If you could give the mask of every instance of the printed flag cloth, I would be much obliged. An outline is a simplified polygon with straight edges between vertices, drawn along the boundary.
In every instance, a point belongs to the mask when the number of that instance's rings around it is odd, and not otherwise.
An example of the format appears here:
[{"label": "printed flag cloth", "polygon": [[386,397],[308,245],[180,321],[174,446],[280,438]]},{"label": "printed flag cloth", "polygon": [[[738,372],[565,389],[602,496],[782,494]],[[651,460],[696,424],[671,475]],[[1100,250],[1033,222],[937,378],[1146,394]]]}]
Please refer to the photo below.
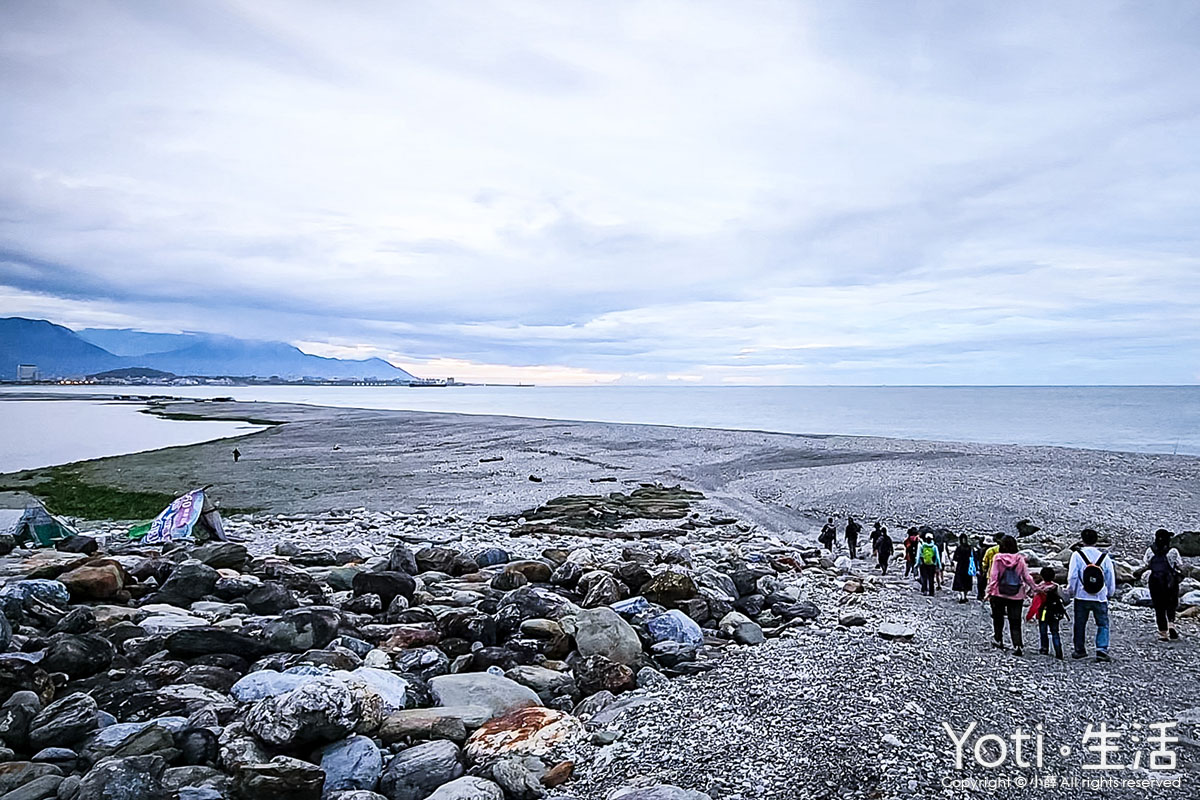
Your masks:
[{"label": "printed flag cloth", "polygon": [[205,499],[204,490],[196,489],[178,498],[156,517],[141,540],[143,544],[162,544],[174,541],[193,539],[192,530],[202,513]]}]

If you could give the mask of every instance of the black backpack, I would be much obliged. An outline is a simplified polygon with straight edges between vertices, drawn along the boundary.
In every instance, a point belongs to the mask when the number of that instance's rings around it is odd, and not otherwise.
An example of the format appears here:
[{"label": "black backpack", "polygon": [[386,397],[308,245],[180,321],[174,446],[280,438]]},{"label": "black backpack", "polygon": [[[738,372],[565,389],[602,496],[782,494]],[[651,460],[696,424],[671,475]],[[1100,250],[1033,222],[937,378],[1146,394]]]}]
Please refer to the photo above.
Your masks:
[{"label": "black backpack", "polygon": [[1101,565],[1108,554],[1103,551],[1094,563],[1088,560],[1081,549],[1079,553],[1085,564],[1081,577],[1081,583],[1083,590],[1089,594],[1099,594],[1106,586],[1105,576]]},{"label": "black backpack", "polygon": [[1173,590],[1179,582],[1179,576],[1170,563],[1166,553],[1153,554],[1149,562],[1150,572],[1148,583],[1152,589],[1165,590]]}]

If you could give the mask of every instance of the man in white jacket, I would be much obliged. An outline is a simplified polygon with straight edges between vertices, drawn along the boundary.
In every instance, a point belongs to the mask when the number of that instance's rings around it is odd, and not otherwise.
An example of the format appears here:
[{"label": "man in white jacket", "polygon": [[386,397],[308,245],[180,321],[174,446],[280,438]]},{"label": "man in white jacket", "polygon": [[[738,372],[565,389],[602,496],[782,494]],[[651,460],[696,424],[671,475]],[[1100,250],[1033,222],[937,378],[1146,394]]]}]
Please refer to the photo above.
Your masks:
[{"label": "man in white jacket", "polygon": [[1107,553],[1097,549],[1098,533],[1091,529],[1085,529],[1081,534],[1082,545],[1070,557],[1067,594],[1074,598],[1073,645],[1072,658],[1079,659],[1086,657],[1086,625],[1089,614],[1095,616],[1096,628],[1096,661],[1110,661],[1108,650],[1110,637],[1108,600],[1116,593],[1115,572]]}]

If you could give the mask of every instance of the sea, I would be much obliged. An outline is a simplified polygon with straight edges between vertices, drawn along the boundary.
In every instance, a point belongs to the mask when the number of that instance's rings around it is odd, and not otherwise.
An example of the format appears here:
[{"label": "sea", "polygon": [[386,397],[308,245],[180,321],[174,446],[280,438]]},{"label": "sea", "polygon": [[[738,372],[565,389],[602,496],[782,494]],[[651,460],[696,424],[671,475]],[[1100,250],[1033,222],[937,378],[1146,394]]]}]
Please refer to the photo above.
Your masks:
[{"label": "sea", "polygon": [[[236,399],[345,407],[423,411],[816,434],[879,436],[940,441],[1037,445],[1168,454],[1200,455],[1200,386],[1005,386],[1001,387],[961,386],[880,387],[876,386],[671,386],[531,387],[497,386],[422,387],[376,386],[2,387],[0,394],[35,391],[63,397],[103,394],[165,394],[183,397],[232,397]],[[160,420],[138,412],[136,406],[56,400],[0,402],[0,472],[240,435],[255,429],[242,423]]]}]

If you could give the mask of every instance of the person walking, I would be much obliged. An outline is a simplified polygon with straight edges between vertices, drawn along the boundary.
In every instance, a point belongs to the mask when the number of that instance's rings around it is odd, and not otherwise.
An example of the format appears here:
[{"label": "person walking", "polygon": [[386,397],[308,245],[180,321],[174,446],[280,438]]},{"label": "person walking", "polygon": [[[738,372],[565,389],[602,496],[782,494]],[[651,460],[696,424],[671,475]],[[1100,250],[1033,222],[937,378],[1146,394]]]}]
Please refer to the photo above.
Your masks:
[{"label": "person walking", "polygon": [[931,533],[927,533],[917,547],[916,556],[922,593],[931,597],[935,596],[935,579],[942,569],[941,553],[935,542]]},{"label": "person walking", "polygon": [[992,569],[989,577],[988,594],[992,610],[993,632],[993,647],[1004,649],[1003,636],[1004,623],[1006,618],[1015,655],[1023,656],[1022,625],[1022,612],[1027,593],[1035,590],[1036,586],[1025,559],[1018,552],[1018,544],[1015,537],[1006,534],[1001,540],[998,551],[992,560]]},{"label": "person walking", "polygon": [[1074,600],[1073,641],[1072,658],[1081,659],[1087,656],[1086,645],[1086,626],[1089,615],[1094,617],[1096,625],[1096,660],[1104,662],[1111,661],[1108,651],[1110,640],[1109,613],[1109,598],[1115,594],[1115,572],[1107,553],[1097,548],[1098,534],[1094,529],[1085,529],[1081,535],[1081,543],[1077,546],[1070,559],[1068,577],[1068,594]]},{"label": "person walking", "polygon": [[1047,566],[1040,570],[1041,581],[1037,586],[1035,597],[1026,616],[1026,620],[1036,619],[1038,623],[1040,645],[1039,654],[1048,655],[1051,642],[1053,643],[1056,659],[1063,660],[1063,651],[1059,628],[1059,623],[1066,615],[1066,610],[1056,581],[1056,572],[1053,567]]},{"label": "person walking", "polygon": [[232,452],[233,460],[235,464],[240,460],[241,454],[240,450],[235,447]]},{"label": "person walking", "polygon": [[958,603],[963,604],[967,603],[967,594],[972,588],[974,569],[974,553],[965,534],[961,534],[957,546],[954,551],[952,558],[955,568],[952,590],[960,593]]},{"label": "person walking", "polygon": [[1172,533],[1160,528],[1155,535],[1154,543],[1146,550],[1143,565],[1133,572],[1136,578],[1149,571],[1148,585],[1156,617],[1159,640],[1163,641],[1179,639],[1179,635],[1175,625],[1175,616],[1179,601],[1179,594],[1183,565],[1179,551],[1171,546]]},{"label": "person walking", "polygon": [[878,560],[878,564],[882,574],[887,575],[888,565],[894,550],[893,542],[887,532],[886,527],[882,527],[876,543],[875,552]]},{"label": "person walking", "polygon": [[920,540],[916,528],[909,528],[903,542],[905,563],[905,576],[906,578],[917,574],[916,554]]},{"label": "person walking", "polygon": [[871,540],[872,554],[877,556],[877,551],[878,541],[882,533],[887,529],[882,528],[881,523],[877,521],[873,523],[873,527],[870,538]]},{"label": "person walking", "polygon": [[836,533],[837,529],[833,519],[833,517],[829,517],[826,524],[822,528],[819,538],[819,542],[824,545],[827,551],[832,552],[834,544],[836,540]]},{"label": "person walking", "polygon": [[858,536],[862,529],[861,525],[855,521],[852,516],[848,516],[848,519],[845,532],[845,536],[850,558],[853,559],[857,558],[857,546]]},{"label": "person walking", "polygon": [[975,547],[973,553],[973,557],[975,568],[975,580],[977,588],[977,598],[981,603],[985,598],[988,579],[988,575],[984,565],[984,558],[988,549],[983,537],[977,537]]}]

